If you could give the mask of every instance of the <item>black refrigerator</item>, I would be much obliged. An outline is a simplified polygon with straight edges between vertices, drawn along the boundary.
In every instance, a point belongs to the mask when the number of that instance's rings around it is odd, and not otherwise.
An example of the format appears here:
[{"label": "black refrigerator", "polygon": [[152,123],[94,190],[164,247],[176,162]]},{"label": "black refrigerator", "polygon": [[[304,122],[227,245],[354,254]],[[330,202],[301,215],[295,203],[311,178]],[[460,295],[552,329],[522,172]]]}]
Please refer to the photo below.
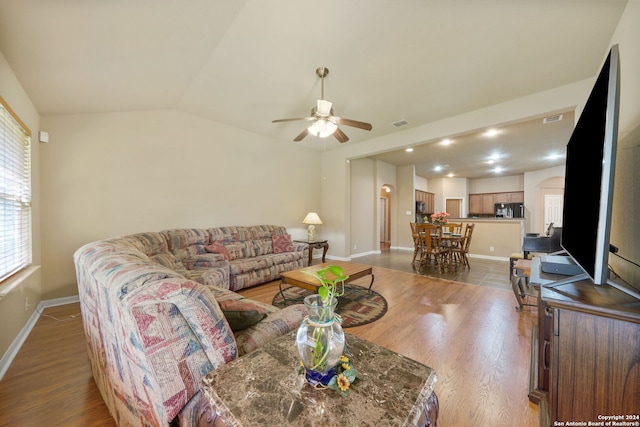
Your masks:
[{"label": "black refrigerator", "polygon": [[524,218],[524,207],[523,203],[497,203],[494,205],[495,217],[498,218]]}]

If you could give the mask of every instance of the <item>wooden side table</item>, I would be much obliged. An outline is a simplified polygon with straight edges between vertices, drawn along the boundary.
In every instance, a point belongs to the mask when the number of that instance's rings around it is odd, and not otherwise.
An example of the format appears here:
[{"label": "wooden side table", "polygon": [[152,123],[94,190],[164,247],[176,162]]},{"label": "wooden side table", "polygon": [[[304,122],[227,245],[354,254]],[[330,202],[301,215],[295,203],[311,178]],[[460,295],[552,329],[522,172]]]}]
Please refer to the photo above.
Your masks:
[{"label": "wooden side table", "polygon": [[294,240],[294,242],[307,244],[309,248],[309,252],[308,265],[311,265],[313,252],[313,249],[323,249],[322,259],[322,263],[326,263],[325,258],[329,247],[328,240],[316,240],[312,241],[306,240]]}]

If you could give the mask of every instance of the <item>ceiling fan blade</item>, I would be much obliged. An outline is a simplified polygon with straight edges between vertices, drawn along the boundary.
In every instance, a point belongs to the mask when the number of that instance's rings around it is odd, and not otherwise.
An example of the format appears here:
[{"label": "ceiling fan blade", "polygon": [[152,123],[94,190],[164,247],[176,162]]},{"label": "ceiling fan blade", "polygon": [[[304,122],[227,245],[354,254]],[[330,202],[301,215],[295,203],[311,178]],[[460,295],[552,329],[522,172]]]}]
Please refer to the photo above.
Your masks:
[{"label": "ceiling fan blade", "polygon": [[349,139],[345,133],[341,131],[342,130],[338,128],[333,134],[334,137],[341,143],[347,142]]},{"label": "ceiling fan blade", "polygon": [[300,141],[306,137],[309,133],[308,128],[305,128],[293,141],[299,142]]},{"label": "ceiling fan blade", "polygon": [[373,126],[369,123],[344,118],[336,117],[334,116],[335,123],[344,125],[354,127],[365,130],[371,130]]},{"label": "ceiling fan blade", "polygon": [[295,121],[299,121],[303,120],[307,121],[311,121],[317,119],[314,117],[302,117],[300,118],[294,118],[280,119],[272,120],[272,123],[288,122]]}]

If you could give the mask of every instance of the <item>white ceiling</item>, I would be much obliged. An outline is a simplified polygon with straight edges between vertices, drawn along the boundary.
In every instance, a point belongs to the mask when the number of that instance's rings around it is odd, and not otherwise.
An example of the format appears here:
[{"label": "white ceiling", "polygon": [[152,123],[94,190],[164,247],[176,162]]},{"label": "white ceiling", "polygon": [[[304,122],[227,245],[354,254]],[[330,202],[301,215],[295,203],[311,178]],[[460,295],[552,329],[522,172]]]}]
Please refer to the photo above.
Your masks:
[{"label": "white ceiling", "polygon": [[[403,130],[596,76],[626,2],[615,0],[439,0],[329,0],[322,2],[303,0],[256,0],[234,1],[194,0],[0,0],[0,49],[41,115],[48,115],[162,109],[176,109],[279,140],[292,140],[305,127],[302,122],[272,124],[272,119],[307,116],[321,92],[315,69],[324,65],[331,70],[325,82],[325,98],[333,102],[335,115],[373,123],[372,132],[343,126],[351,145]],[[467,144],[463,153],[443,160],[452,167],[484,144]],[[327,149],[340,146],[334,139],[319,145],[315,137],[308,137],[300,144]],[[514,137],[504,149],[512,152],[511,159],[533,157],[518,152],[518,139]],[[561,133],[526,140],[527,144],[567,137],[566,126]],[[403,119],[410,123],[398,129],[390,123]],[[426,174],[429,166],[418,166]]]}]

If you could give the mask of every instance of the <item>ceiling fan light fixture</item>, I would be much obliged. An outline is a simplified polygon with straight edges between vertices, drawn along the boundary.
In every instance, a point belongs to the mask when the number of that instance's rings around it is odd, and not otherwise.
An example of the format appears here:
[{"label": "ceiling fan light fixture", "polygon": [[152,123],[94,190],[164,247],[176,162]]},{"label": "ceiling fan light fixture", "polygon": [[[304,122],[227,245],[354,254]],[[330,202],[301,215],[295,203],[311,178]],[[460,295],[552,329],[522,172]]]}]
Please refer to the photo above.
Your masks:
[{"label": "ceiling fan light fixture", "polygon": [[319,116],[323,117],[327,117],[330,115],[331,111],[332,103],[328,101],[322,99],[318,99],[320,100],[317,100],[317,107],[316,111]]},{"label": "ceiling fan light fixture", "polygon": [[309,125],[308,131],[313,135],[322,138],[324,138],[332,135],[338,128],[336,124],[329,120],[323,119],[319,119],[310,126]]}]

